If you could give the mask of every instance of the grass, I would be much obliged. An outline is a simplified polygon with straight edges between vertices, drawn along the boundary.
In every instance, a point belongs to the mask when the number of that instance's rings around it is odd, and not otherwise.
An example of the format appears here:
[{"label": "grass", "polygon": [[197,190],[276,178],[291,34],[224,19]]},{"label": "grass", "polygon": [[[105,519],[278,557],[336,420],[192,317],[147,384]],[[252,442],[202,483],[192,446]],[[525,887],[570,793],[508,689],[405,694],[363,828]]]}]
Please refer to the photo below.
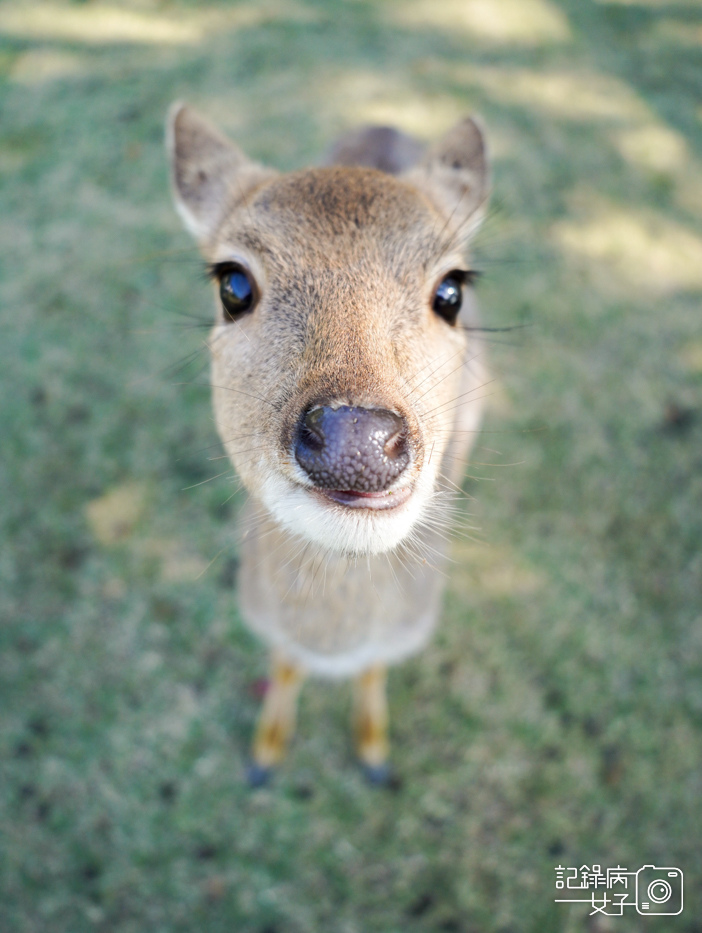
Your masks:
[{"label": "grass", "polygon": [[[549,933],[553,931],[700,931],[702,867],[702,473],[702,342],[699,327],[702,286],[702,10],[693,2],[545,0],[410,0],[199,3],[0,4],[0,331],[2,354],[0,557],[2,886],[0,928],[7,932],[151,931]],[[390,675],[393,756],[401,781],[389,792],[369,790],[356,770],[348,743],[348,690],[312,682],[303,693],[299,739],[272,789],[250,792],[241,780],[266,656],[239,623],[236,606],[233,480],[222,471],[208,400],[201,333],[189,325],[211,314],[198,258],[170,206],[161,131],[167,106],[185,96],[221,123],[254,156],[284,169],[315,161],[339,131],[365,120],[389,120],[430,139],[469,110],[483,113],[495,151],[495,206],[477,248],[484,318],[489,325],[530,325],[486,344],[496,381],[482,441],[466,485],[485,543],[458,540],[442,626],[431,648]],[[554,867],[676,865],[685,872],[686,910],[676,918],[588,918],[585,905],[555,904]]]}]

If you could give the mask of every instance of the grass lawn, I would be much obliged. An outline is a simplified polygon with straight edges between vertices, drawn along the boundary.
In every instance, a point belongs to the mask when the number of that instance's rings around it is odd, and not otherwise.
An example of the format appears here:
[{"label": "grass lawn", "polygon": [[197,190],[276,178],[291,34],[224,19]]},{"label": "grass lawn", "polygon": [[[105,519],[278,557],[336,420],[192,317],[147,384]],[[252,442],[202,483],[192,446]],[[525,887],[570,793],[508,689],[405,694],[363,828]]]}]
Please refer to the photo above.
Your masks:
[{"label": "grass lawn", "polygon": [[[36,3],[0,2],[0,581],[0,825],[0,929],[5,933],[232,933],[577,933],[698,933],[702,928],[702,5],[694,0],[267,0],[237,3],[119,2]],[[200,262],[170,203],[161,127],[169,102],[182,96],[219,122],[253,156],[283,169],[314,162],[340,131],[364,121],[392,122],[429,140],[474,109],[485,117],[494,156],[494,207],[476,248],[484,320],[489,326],[528,325],[484,341],[493,374],[488,418],[465,485],[479,540],[457,538],[442,626],[428,651],[390,673],[393,760],[400,778],[390,791],[366,787],[349,749],[349,688],[312,681],[302,695],[299,737],[272,787],[251,792],[242,777],[266,668],[265,651],[239,623],[235,588],[237,492],[214,434],[201,329],[213,313]],[[679,917],[589,917],[585,904],[555,904],[555,866],[678,866],[685,874],[685,909]]]}]

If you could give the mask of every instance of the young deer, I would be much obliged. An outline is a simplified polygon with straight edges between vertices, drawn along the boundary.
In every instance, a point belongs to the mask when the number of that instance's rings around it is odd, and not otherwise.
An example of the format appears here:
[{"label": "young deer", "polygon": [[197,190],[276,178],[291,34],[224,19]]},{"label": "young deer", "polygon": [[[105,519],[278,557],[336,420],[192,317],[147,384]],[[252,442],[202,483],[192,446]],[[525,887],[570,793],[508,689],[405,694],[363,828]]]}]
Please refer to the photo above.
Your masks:
[{"label": "young deer", "polygon": [[217,315],[210,341],[215,416],[219,435],[249,496],[244,516],[239,595],[243,619],[272,649],[271,678],[253,743],[250,782],[262,784],[284,755],[295,728],[296,699],[305,674],[355,679],[354,725],[357,753],[369,779],[380,783],[388,777],[386,667],[422,649],[438,618],[449,511],[449,488],[460,482],[465,458],[480,421],[484,370],[470,346],[468,324],[475,316],[466,246],[484,215],[490,183],[483,134],[473,119],[465,119],[425,153],[420,143],[390,128],[363,129],[340,140],[326,166],[281,175],[252,161],[191,108],[176,103],[169,116],[168,141],[176,208],[201,247],[214,281]]}]

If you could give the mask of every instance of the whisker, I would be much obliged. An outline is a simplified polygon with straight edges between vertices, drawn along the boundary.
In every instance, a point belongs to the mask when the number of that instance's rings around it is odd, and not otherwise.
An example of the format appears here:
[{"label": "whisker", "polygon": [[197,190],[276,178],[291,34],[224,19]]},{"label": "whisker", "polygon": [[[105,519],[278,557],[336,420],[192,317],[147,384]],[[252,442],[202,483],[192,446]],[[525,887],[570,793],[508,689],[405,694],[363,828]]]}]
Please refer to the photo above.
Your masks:
[{"label": "whisker", "polygon": [[[436,412],[441,411],[447,406],[449,406],[458,401],[487,386],[496,382],[497,380],[493,378],[457,396],[452,399],[437,406],[424,413],[427,417]],[[484,398],[485,396],[480,397]]]},{"label": "whisker", "polygon": [[195,578],[195,580],[201,579],[209,570],[213,565],[221,556],[228,547],[226,544],[210,561],[206,566]]},{"label": "whisker", "polygon": [[189,486],[183,487],[182,491],[186,491],[201,486],[228,474],[233,475],[235,470],[229,469],[218,474],[201,481],[193,484]]},{"label": "whisker", "polygon": [[230,386],[224,386],[207,383],[183,382],[185,383],[175,383],[175,385],[192,385],[207,388],[214,388],[234,392],[259,401],[269,405],[273,408],[277,408],[275,404],[269,400],[256,395]]},{"label": "whisker", "polygon": [[534,325],[530,322],[523,323],[499,327],[488,327],[469,325],[459,325],[463,331],[477,333],[505,333],[528,328]]},{"label": "whisker", "polygon": [[[415,393],[421,385],[441,368],[445,363],[441,363],[417,384],[412,388]],[[446,360],[446,364],[456,357],[464,353],[464,349],[460,349]],[[427,367],[425,366],[416,374],[419,375]],[[463,361],[456,369],[451,372],[454,372],[461,368]],[[425,365],[431,365],[432,361]],[[423,395],[418,398],[423,398]]]}]

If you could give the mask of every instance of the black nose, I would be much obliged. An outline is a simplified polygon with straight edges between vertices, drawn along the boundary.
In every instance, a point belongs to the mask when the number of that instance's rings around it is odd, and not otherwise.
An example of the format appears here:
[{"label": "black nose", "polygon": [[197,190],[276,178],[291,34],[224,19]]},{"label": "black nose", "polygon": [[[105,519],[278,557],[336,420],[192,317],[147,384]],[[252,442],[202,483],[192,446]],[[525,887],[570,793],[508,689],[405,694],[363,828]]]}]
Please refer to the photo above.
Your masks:
[{"label": "black nose", "polygon": [[341,406],[337,408],[317,407],[306,412],[300,420],[294,447],[296,459],[317,487],[340,491],[377,492],[386,490],[406,468],[410,460],[406,424],[401,417],[388,410]]}]

